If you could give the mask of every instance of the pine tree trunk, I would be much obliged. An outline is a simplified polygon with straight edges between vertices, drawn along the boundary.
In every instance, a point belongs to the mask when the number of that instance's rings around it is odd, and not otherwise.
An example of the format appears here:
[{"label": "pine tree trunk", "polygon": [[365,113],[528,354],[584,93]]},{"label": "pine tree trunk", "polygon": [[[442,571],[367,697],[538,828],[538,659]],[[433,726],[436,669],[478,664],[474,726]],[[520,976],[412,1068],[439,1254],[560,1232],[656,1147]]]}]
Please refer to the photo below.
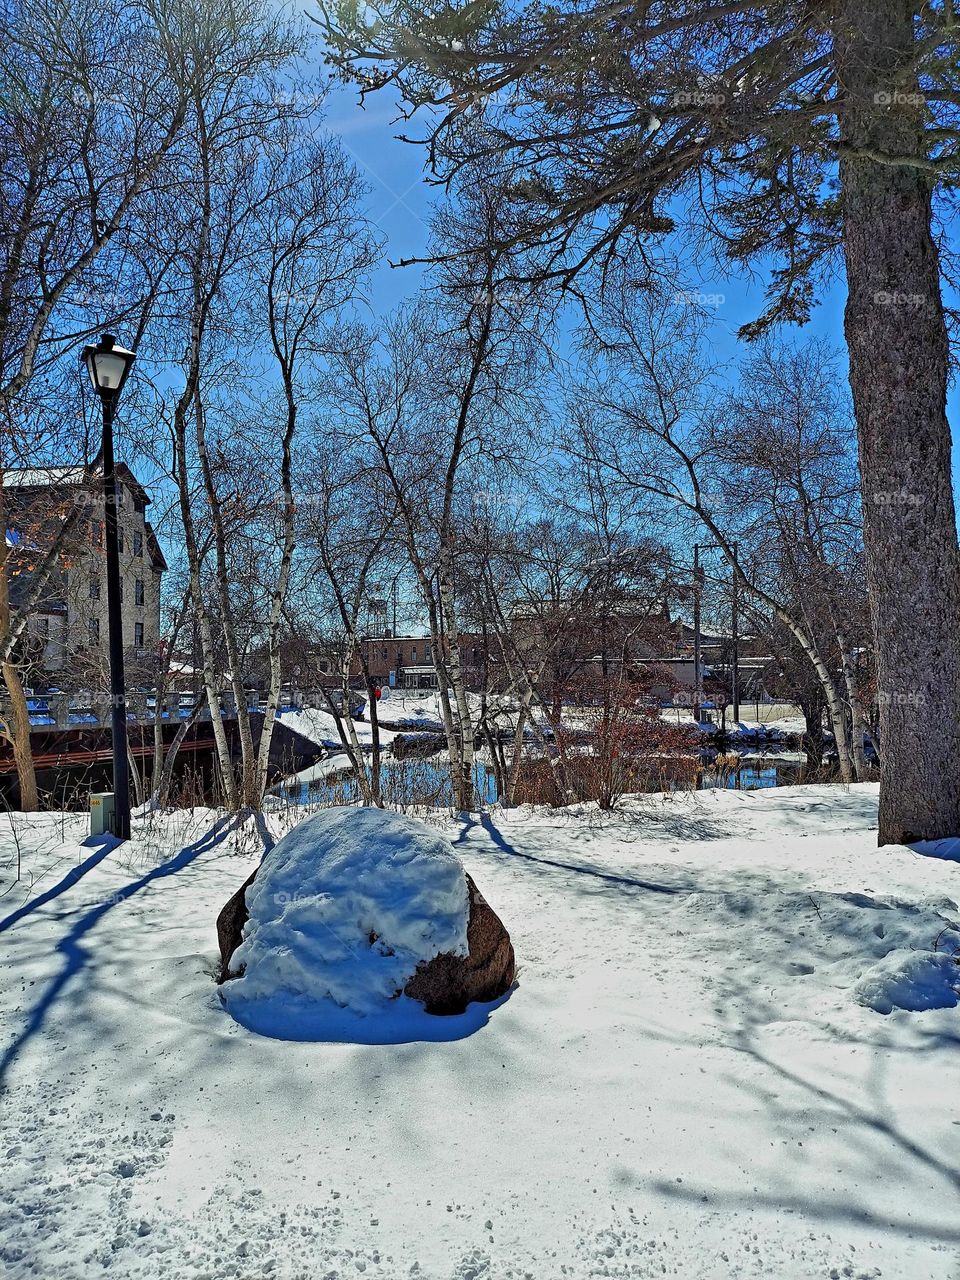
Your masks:
[{"label": "pine tree trunk", "polygon": [[876,644],[882,745],[879,844],[960,834],[960,568],[951,475],[951,437],[946,415],[948,348],[941,295],[938,254],[931,232],[931,179],[920,166],[877,161],[876,156],[926,156],[920,91],[904,72],[914,48],[913,2],[891,0],[873,5],[845,0],[836,32],[838,68],[845,103],[841,118],[841,175],[848,296],[845,325],[858,434],[864,511],[866,563]]}]

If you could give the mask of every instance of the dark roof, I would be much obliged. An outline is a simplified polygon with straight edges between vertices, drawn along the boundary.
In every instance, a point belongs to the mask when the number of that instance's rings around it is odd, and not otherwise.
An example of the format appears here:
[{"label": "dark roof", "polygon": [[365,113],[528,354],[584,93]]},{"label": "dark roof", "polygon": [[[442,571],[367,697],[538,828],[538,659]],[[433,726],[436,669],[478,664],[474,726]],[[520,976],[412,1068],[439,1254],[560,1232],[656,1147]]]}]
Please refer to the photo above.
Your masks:
[{"label": "dark roof", "polygon": [[[55,467],[17,468],[2,470],[2,487],[39,490],[51,487],[62,488],[90,483],[102,475],[102,467],[93,470],[83,466],[70,465]],[[147,493],[127,464],[119,461],[115,467],[117,478],[145,505],[151,501]]]},{"label": "dark roof", "polygon": [[159,544],[156,534],[149,522],[145,522],[145,527],[147,544],[153,566],[163,571],[167,570],[168,566]]}]

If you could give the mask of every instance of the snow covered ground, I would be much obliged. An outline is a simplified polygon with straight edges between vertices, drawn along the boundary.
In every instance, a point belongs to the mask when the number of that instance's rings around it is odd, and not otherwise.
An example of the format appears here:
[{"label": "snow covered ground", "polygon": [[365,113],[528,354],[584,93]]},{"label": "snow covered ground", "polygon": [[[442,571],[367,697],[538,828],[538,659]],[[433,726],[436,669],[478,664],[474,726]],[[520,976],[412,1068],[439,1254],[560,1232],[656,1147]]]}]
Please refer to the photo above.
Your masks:
[{"label": "snow covered ground", "polygon": [[[869,785],[645,797],[610,819],[590,809],[435,819],[513,936],[520,971],[516,990],[482,1019],[451,1021],[446,1042],[379,1045],[274,1041],[251,1033],[225,1013],[214,985],[216,913],[255,863],[214,815],[198,811],[142,825],[132,846],[81,846],[81,819],[2,817],[0,1014],[5,1088],[0,1116],[0,1276],[72,1280],[113,1277],[479,1280],[558,1280],[562,1277],[875,1277],[944,1280],[960,1276],[960,1015],[955,1007],[879,1013],[892,1000],[951,999],[949,956],[957,940],[960,863],[900,848],[875,849],[875,788]],[[10,883],[19,844],[24,880]]]}]

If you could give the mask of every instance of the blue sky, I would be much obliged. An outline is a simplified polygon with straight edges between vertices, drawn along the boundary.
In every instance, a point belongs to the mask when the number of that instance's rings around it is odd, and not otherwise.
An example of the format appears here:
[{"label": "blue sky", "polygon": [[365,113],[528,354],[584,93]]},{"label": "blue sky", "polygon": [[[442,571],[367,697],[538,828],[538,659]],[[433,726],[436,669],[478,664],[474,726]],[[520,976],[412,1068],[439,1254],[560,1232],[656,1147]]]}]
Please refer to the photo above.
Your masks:
[{"label": "blue sky", "polygon": [[[372,97],[363,111],[357,105],[357,94],[351,89],[335,86],[327,103],[325,125],[339,138],[370,186],[367,208],[368,215],[386,237],[386,256],[392,260],[423,254],[427,244],[430,207],[436,193],[423,179],[424,150],[396,140],[395,134],[402,130],[416,134],[415,125],[392,123],[396,111],[385,95]],[[743,346],[736,337],[738,326],[756,316],[762,307],[762,282],[725,279],[721,281],[704,280],[704,291],[724,294],[724,301],[717,309],[713,341],[715,354],[722,359],[735,358]],[[369,291],[374,318],[391,310],[399,301],[415,292],[421,274],[417,268],[392,269],[385,263],[374,274]],[[842,277],[825,293],[810,322],[799,335],[822,335],[839,348],[843,342],[843,312],[845,285]],[[960,411],[960,387],[953,387],[949,405],[951,423],[954,428],[953,467],[955,490],[960,489],[960,444],[956,427]]]}]

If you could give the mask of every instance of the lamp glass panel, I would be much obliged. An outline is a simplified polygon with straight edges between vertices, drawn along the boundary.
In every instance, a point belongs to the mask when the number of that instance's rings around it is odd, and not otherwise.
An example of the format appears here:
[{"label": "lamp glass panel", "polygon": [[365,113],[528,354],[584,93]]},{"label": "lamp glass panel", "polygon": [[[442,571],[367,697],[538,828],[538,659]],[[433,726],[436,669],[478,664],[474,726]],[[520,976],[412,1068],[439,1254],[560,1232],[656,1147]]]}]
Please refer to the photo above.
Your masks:
[{"label": "lamp glass panel", "polygon": [[115,390],[119,388],[128,362],[123,356],[112,351],[94,353],[93,360],[96,369],[93,375],[95,388],[102,390]]}]

